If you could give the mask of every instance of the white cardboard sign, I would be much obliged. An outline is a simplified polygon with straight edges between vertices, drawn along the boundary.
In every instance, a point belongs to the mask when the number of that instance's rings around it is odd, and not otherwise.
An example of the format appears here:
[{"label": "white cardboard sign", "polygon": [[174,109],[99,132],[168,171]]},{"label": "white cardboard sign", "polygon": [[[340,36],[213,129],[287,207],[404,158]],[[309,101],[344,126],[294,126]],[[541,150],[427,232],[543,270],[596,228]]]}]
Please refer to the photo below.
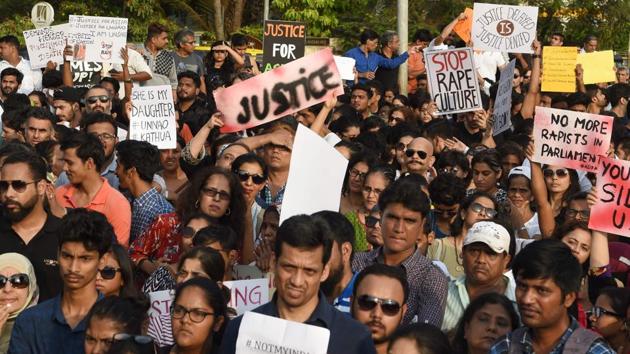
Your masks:
[{"label": "white cardboard sign", "polygon": [[121,49],[126,45],[128,24],[128,18],[102,17],[91,16],[69,15],[69,44],[73,46],[73,61],[107,62],[118,64],[122,64],[123,60],[120,55]]},{"label": "white cardboard sign", "polygon": [[173,102],[172,89],[170,85],[164,85],[160,86],[150,86],[133,88],[131,101],[132,105],[130,121],[130,138],[134,140],[146,141],[158,147],[158,149],[171,149],[175,148],[177,143],[176,120],[175,107]]},{"label": "white cardboard sign", "polygon": [[475,48],[484,50],[493,51],[515,53],[532,53],[531,45],[536,36],[538,7],[524,6],[514,6],[498,4],[475,3],[473,13],[472,40]]}]

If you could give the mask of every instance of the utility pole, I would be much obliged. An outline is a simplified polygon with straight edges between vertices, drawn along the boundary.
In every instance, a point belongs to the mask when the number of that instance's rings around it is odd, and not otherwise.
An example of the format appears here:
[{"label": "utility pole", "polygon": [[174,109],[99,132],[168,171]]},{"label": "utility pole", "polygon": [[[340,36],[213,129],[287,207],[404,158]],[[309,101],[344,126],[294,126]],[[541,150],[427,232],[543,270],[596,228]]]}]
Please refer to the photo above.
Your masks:
[{"label": "utility pole", "polygon": [[[399,52],[404,52],[408,50],[408,0],[397,0],[397,30],[400,41],[400,47]],[[398,79],[400,87],[400,93],[405,95],[407,94],[408,72],[408,65],[406,61],[399,68],[399,74]]]},{"label": "utility pole", "polygon": [[269,7],[270,5],[269,1],[271,0],[264,0],[264,20],[268,20],[269,18]]}]

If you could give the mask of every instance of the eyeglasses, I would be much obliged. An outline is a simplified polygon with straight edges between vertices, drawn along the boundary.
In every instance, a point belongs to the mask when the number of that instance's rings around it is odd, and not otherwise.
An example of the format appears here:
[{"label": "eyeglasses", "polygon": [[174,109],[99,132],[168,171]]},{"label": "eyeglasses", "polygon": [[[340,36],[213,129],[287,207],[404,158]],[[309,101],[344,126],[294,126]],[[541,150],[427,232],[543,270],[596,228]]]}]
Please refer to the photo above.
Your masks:
[{"label": "eyeglasses", "polygon": [[428,155],[425,151],[420,150],[416,150],[410,149],[408,148],[405,152],[406,156],[410,158],[414,156],[414,154],[417,154],[420,159],[426,159]]},{"label": "eyeglasses", "polygon": [[23,289],[29,286],[30,281],[28,275],[23,273],[19,273],[9,276],[11,277],[1,276],[0,274],[0,288],[4,288],[8,282],[14,288],[19,289]]},{"label": "eyeglasses", "polygon": [[106,140],[113,140],[117,137],[116,136],[108,133],[103,133],[99,134],[92,134],[95,136],[101,140],[101,141]]},{"label": "eyeglasses", "polygon": [[583,219],[588,219],[590,216],[590,210],[588,209],[582,210],[578,210],[570,208],[569,207],[566,211],[566,215],[570,218],[574,218],[578,216]]},{"label": "eyeglasses", "polygon": [[376,217],[372,216],[366,216],[365,221],[366,226],[370,228],[374,228],[378,223],[380,226],[380,219]]},{"label": "eyeglasses", "polygon": [[174,319],[183,319],[186,314],[188,314],[191,321],[195,323],[199,323],[203,321],[206,317],[210,315],[214,315],[214,313],[204,311],[200,309],[196,308],[188,309],[180,305],[173,305],[171,310],[171,314]]},{"label": "eyeglasses", "polygon": [[220,191],[216,189],[212,188],[203,188],[202,187],[201,192],[207,196],[213,199],[218,195],[220,200],[226,201],[230,201],[231,196],[230,194],[224,191]]},{"label": "eyeglasses", "polygon": [[11,181],[7,180],[2,180],[4,181],[0,181],[0,193],[5,193],[9,190],[8,189],[10,185],[12,189],[18,193],[23,193],[26,189],[26,188],[29,184],[33,184],[38,182],[41,180],[36,180],[31,182],[27,182],[19,180],[15,180]]},{"label": "eyeglasses", "polygon": [[555,170],[548,168],[547,168],[543,170],[543,173],[544,177],[550,178],[554,177],[554,175],[558,177],[558,178],[562,178],[568,176],[569,173],[567,169],[563,168]]},{"label": "eyeglasses", "polygon": [[102,95],[98,96],[93,96],[89,97],[86,99],[87,103],[91,104],[95,104],[98,101],[102,102],[100,103],[105,103],[109,102],[111,98],[107,95]]},{"label": "eyeglasses", "polygon": [[367,186],[365,186],[364,188],[363,186],[363,191],[368,195],[372,193],[373,193],[377,196],[379,196],[382,192],[383,191],[382,189],[378,189]]},{"label": "eyeglasses", "polygon": [[354,169],[351,169],[349,173],[351,178],[358,178],[363,179],[366,177],[367,173],[368,172],[361,172],[353,168]]},{"label": "eyeglasses", "polygon": [[247,181],[251,178],[254,184],[260,185],[261,184],[265,182],[265,177],[261,175],[257,174],[251,174],[245,171],[244,171],[238,170],[240,171],[234,171],[242,182],[246,182]]},{"label": "eyeglasses", "polygon": [[101,269],[97,269],[103,279],[107,280],[111,280],[115,277],[117,272],[121,272],[123,270],[120,268],[116,268],[109,266],[107,266]]},{"label": "eyeglasses", "polygon": [[266,147],[272,150],[275,149],[286,152],[291,152],[292,150],[288,147],[284,145],[279,145],[271,143],[270,143],[266,145]]},{"label": "eyeglasses", "polygon": [[593,317],[598,318],[602,316],[603,315],[608,315],[620,318],[624,318],[626,316],[621,315],[611,311],[606,310],[598,306],[594,306],[589,312]]},{"label": "eyeglasses", "polygon": [[375,297],[368,295],[362,295],[357,298],[357,303],[360,309],[364,311],[372,311],[379,304],[384,315],[391,316],[395,316],[400,312],[401,306],[397,301],[389,299],[383,299]]},{"label": "eyeglasses", "polygon": [[496,210],[492,208],[487,208],[482,205],[478,203],[473,203],[470,205],[470,209],[474,212],[479,214],[483,212],[486,216],[490,218],[494,218],[497,214]]},{"label": "eyeglasses", "polygon": [[433,211],[436,214],[441,215],[445,217],[449,217],[449,218],[454,216],[458,213],[458,209],[448,210],[438,208],[434,208]]}]

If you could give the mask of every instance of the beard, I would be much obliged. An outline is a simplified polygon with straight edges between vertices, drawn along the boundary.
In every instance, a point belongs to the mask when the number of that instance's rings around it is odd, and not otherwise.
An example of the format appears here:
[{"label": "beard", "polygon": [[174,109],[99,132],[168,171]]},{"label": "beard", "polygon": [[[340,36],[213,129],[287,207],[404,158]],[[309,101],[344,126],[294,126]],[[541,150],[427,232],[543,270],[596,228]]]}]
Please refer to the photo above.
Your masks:
[{"label": "beard", "polygon": [[320,284],[320,288],[326,296],[330,296],[334,293],[335,288],[339,283],[342,280],[344,272],[344,268],[341,262],[338,267],[330,269],[329,274],[326,280]]},{"label": "beard", "polygon": [[4,96],[7,96],[18,91],[17,90],[16,88],[15,90],[11,87],[2,87],[2,89],[1,89]]},{"label": "beard", "polygon": [[[3,203],[3,215],[9,220],[13,223],[19,222],[23,220],[27,216],[31,213],[38,201],[38,197],[39,196],[35,195],[23,204],[18,203],[20,202],[12,201],[8,200]],[[11,210],[6,207],[9,205],[14,205],[19,207]]]}]

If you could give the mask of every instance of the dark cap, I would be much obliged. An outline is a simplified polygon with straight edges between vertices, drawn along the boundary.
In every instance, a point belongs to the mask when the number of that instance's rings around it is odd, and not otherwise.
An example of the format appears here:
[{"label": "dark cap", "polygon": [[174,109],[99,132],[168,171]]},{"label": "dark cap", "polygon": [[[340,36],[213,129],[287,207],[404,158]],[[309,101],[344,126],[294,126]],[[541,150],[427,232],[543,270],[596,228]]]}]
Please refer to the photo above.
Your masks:
[{"label": "dark cap", "polygon": [[70,87],[62,87],[60,88],[55,90],[54,93],[54,100],[62,100],[70,102],[80,102],[81,98],[81,97],[77,89]]}]

